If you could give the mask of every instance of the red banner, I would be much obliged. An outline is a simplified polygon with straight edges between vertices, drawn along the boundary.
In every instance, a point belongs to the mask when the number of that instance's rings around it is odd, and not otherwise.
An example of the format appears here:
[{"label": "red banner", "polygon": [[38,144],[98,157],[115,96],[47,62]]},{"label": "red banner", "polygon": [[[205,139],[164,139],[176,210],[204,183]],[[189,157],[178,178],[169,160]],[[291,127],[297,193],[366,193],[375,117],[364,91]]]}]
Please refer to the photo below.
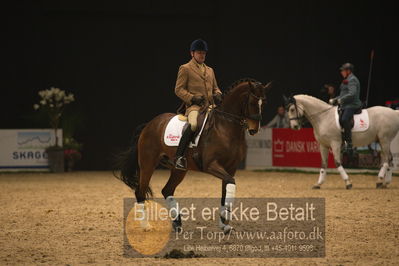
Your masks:
[{"label": "red banner", "polygon": [[[312,128],[305,128],[297,131],[290,129],[279,129],[275,128],[272,133],[273,145],[273,166],[309,167],[314,167],[319,168],[321,165],[321,157],[319,144],[315,139]],[[331,149],[329,153],[328,168],[334,168],[335,166],[332,152]]]}]

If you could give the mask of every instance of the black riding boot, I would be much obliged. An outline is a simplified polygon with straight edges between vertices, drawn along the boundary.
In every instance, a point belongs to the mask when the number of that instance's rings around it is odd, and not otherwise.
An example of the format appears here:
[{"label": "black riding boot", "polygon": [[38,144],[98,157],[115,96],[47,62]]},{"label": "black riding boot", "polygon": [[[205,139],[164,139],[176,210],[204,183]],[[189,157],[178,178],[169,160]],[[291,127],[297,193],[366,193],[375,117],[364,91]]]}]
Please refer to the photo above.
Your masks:
[{"label": "black riding boot", "polygon": [[350,157],[353,153],[352,138],[352,134],[351,132],[352,128],[350,124],[351,123],[347,123],[350,125],[345,125],[344,130],[344,131],[345,149],[349,156],[350,154]]},{"label": "black riding boot", "polygon": [[190,126],[188,126],[186,130],[184,132],[181,138],[179,145],[177,149],[176,154],[175,168],[178,169],[183,170],[187,170],[187,162],[185,156],[184,156],[186,149],[194,134],[194,132],[192,131]]}]

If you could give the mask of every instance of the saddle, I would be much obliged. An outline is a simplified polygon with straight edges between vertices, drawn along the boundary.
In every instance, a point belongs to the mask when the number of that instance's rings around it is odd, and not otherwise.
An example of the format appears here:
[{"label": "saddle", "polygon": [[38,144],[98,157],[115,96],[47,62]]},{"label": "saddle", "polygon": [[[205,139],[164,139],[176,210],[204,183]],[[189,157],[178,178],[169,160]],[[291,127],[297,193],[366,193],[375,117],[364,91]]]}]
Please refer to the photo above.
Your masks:
[{"label": "saddle", "polygon": [[[354,126],[354,116],[358,114],[361,114],[362,112],[362,108],[359,108],[355,110],[354,114],[351,119],[350,124],[352,129]],[[341,120],[343,113],[343,109],[339,107],[338,106],[339,122],[341,127],[343,127],[343,124],[341,122],[342,118]]]},{"label": "saddle", "polygon": [[[351,120],[352,133],[353,132],[361,132],[366,131],[369,127],[369,118],[367,109],[362,109],[360,108],[355,111],[354,115]],[[342,109],[338,107],[336,114],[336,123],[338,128],[343,129],[343,125],[341,123]]]},{"label": "saddle", "polygon": [[[197,127],[195,132],[194,133],[193,139],[190,141],[194,144],[196,138],[201,131],[202,131],[204,122],[206,117],[207,117],[207,113],[206,111],[202,111],[198,114],[197,121]],[[188,118],[185,116],[184,115],[186,123],[183,128],[182,133],[183,135],[183,132],[187,129],[188,125],[189,127]],[[180,120],[180,115],[179,118]]]},{"label": "saddle", "polygon": [[[205,107],[202,107],[202,108],[199,112],[197,119],[197,128],[192,141],[194,144],[194,141],[197,136],[201,130],[206,116],[210,109]],[[187,122],[188,117],[184,115],[186,111],[186,105],[183,101],[179,107],[178,106],[177,112],[179,120],[182,121]],[[190,124],[186,123],[186,125],[184,125],[182,132],[184,132]]]},{"label": "saddle", "polygon": [[[169,121],[164,133],[164,143],[168,146],[178,146],[181,137],[186,128],[189,126],[186,116],[180,114],[175,116]],[[197,146],[201,135],[203,133],[209,114],[206,110],[199,113],[197,120],[197,128],[193,138],[189,147],[192,148]]]}]

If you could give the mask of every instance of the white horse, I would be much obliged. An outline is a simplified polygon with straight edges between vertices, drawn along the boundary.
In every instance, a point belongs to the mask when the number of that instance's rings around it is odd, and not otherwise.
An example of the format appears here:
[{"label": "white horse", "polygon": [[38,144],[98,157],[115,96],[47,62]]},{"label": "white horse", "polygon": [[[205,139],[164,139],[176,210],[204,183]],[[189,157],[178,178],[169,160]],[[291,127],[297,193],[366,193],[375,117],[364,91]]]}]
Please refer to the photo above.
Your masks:
[{"label": "white horse", "polygon": [[[336,123],[336,117],[337,107],[328,104],[314,97],[306,95],[297,95],[289,98],[285,98],[287,110],[291,128],[298,130],[301,128],[301,121],[304,115],[312,125],[314,130],[314,135],[320,146],[320,150],[322,161],[318,182],[312,188],[319,189],[324,182],[326,177],[326,170],[328,163],[328,158],[329,148],[331,148],[333,153],[336,166],[348,189],[352,188],[352,184],[341,163],[341,147],[342,143],[341,130]],[[369,116],[369,127],[366,131],[360,132],[352,132],[352,139],[354,147],[366,146],[372,142],[378,141],[381,147],[381,160],[382,166],[378,174],[376,188],[385,188],[391,182],[392,174],[392,155],[390,149],[391,140],[395,137],[399,130],[399,110],[394,110],[388,107],[376,106],[367,109]]]}]

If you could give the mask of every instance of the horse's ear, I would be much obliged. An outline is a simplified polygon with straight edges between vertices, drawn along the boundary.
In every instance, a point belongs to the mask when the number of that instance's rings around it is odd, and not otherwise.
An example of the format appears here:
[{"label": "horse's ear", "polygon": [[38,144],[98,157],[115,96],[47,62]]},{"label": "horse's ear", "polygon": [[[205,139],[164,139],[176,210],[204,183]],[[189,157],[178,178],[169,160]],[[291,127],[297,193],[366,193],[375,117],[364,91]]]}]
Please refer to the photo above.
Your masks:
[{"label": "horse's ear", "polygon": [[288,102],[288,98],[283,94],[283,99],[285,103]]},{"label": "horse's ear", "polygon": [[268,82],[265,86],[264,84],[264,89],[265,93],[268,93],[272,87],[272,85],[273,81]]},{"label": "horse's ear", "polygon": [[248,84],[251,90],[254,89],[252,82],[249,80],[248,79]]},{"label": "horse's ear", "polygon": [[285,105],[286,109],[289,103],[289,98],[288,98],[284,95],[283,94],[284,107]]}]

